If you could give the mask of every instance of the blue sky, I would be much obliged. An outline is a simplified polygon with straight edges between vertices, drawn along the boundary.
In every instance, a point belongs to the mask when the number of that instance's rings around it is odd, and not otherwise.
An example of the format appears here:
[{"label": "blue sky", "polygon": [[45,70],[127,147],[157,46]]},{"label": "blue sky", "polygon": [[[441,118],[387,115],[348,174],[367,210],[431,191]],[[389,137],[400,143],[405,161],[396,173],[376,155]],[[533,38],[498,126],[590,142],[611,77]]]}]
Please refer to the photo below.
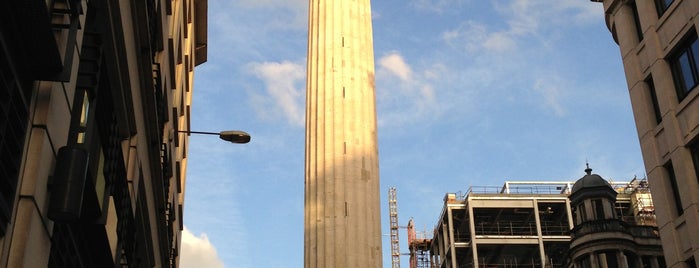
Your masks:
[{"label": "blue sky", "polygon": [[[604,178],[621,181],[645,175],[618,48],[605,25],[601,4],[583,0],[421,0],[375,1],[372,5],[376,74],[376,85],[382,206],[382,230],[388,235],[387,191],[390,186],[397,187],[399,222],[404,226],[412,216],[418,229],[431,231],[441,211],[444,193],[465,191],[471,186],[498,186],[509,180],[576,180],[583,176],[586,161]],[[303,267],[304,124],[307,29],[307,0],[209,0],[208,62],[196,68],[191,127],[196,131],[243,130],[251,133],[252,141],[244,145],[228,144],[210,136],[190,136],[184,216],[185,227],[181,259],[183,267]],[[388,236],[383,236],[384,268],[391,264]],[[408,252],[405,231],[401,229],[401,250]],[[403,266],[409,266],[405,256]]]}]

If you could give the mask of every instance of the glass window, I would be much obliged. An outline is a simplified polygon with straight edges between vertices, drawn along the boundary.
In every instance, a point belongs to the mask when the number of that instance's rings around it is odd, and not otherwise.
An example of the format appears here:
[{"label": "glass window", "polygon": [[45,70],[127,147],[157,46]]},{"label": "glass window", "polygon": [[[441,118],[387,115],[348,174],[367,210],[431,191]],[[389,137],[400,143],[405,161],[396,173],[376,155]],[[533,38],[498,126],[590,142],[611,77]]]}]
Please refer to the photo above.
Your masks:
[{"label": "glass window", "polygon": [[680,81],[682,81],[685,89],[691,88],[695,85],[695,81],[690,62],[688,52],[690,51],[686,51],[680,55],[678,60],[678,64],[681,77],[680,76]]},{"label": "glass window", "polygon": [[661,268],[666,268],[667,266],[665,261],[664,256],[658,256],[657,259],[658,263],[658,267]]},{"label": "glass window", "polygon": [[664,166],[668,174],[668,181],[671,187],[670,192],[671,190],[671,194],[673,197],[674,203],[677,214],[678,215],[682,215],[683,213],[683,207],[681,199],[679,192],[679,188],[677,183],[673,165],[672,162],[669,162]]},{"label": "glass window", "polygon": [[595,219],[598,220],[606,219],[603,207],[603,200],[599,199],[594,199],[590,201],[592,202],[593,215],[594,214],[595,215]]},{"label": "glass window", "polygon": [[669,7],[673,2],[673,0],[656,0],[656,5],[658,12],[658,16],[662,16],[664,13]]},{"label": "glass window", "polygon": [[657,93],[654,84],[653,77],[648,77],[645,82],[648,88],[649,93],[651,100],[656,121],[659,124],[662,120],[662,116],[659,105],[657,97]]},{"label": "glass window", "polygon": [[585,256],[580,257],[577,262],[578,263],[578,267],[583,268],[591,268],[592,266],[592,264],[589,256],[587,255],[583,255]]},{"label": "glass window", "polygon": [[[619,268],[620,266],[618,261],[616,252],[610,251],[604,252],[606,254],[605,255],[606,267],[611,268]],[[600,260],[602,260],[601,257]],[[603,267],[605,266],[600,266]]]},{"label": "glass window", "polygon": [[686,263],[688,267],[697,267],[696,262],[693,256],[691,257],[684,262]]},{"label": "glass window", "polygon": [[652,257],[646,255],[641,257],[641,268],[651,268],[652,266]]},{"label": "glass window", "polygon": [[640,17],[639,15],[637,6],[635,1],[629,4],[633,11],[634,25],[635,23],[637,38],[638,36],[638,41],[642,41],[644,37],[643,36],[643,31],[642,27],[640,23]]},{"label": "glass window", "polygon": [[699,83],[699,42],[697,42],[697,37],[695,31],[691,30],[692,34],[685,42],[680,43],[675,54],[670,60],[670,61],[679,99],[680,101],[690,93]]}]

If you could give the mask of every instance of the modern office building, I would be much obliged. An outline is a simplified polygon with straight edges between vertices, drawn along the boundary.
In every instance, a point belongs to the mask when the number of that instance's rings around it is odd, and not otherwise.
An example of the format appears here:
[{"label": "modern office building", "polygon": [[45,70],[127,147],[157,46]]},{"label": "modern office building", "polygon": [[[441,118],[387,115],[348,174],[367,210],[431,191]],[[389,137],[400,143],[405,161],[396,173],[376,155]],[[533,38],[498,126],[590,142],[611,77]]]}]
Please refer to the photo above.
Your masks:
[{"label": "modern office building", "polygon": [[375,99],[374,62],[370,0],[344,1],[311,0],[309,10],[308,65],[307,74],[304,227],[304,264],[306,268],[321,267],[381,267],[382,263],[378,153]]},{"label": "modern office building", "polygon": [[697,36],[699,21],[699,0],[592,0],[603,3],[606,23],[613,39],[619,46],[642,152],[649,182],[653,190],[653,199],[657,212],[658,225],[668,267],[695,267],[699,256],[699,183],[699,89],[699,43]]},{"label": "modern office building", "polygon": [[207,60],[207,0],[146,0],[142,1],[28,0],[24,1],[2,1],[0,12],[0,267],[176,267],[178,263],[188,135],[180,132],[188,130],[194,66]]},{"label": "modern office building", "polygon": [[[653,207],[645,181],[634,180],[626,183],[615,183],[614,189],[597,174],[587,175],[577,182],[551,182],[547,181],[507,182],[501,187],[472,187],[465,193],[451,193],[446,195],[444,201],[445,205],[434,231],[429,249],[429,264],[422,263],[416,267],[452,268],[457,267],[576,267],[625,267],[621,266],[579,266],[572,262],[571,254],[575,253],[578,261],[591,252],[598,252],[598,241],[612,244],[622,242],[629,244],[625,252],[632,252],[637,263],[641,264],[641,256],[653,256],[643,260],[657,259],[662,253],[654,220]],[[578,208],[572,205],[582,202],[590,202],[588,192],[596,193],[597,188],[590,190],[588,176],[599,178],[606,190],[605,214],[618,228],[611,235],[602,228],[589,228],[599,222],[579,222],[582,212],[596,208],[597,206]],[[414,253],[425,254],[421,251],[413,252],[411,247],[411,259]],[[659,268],[663,266],[641,266]]]},{"label": "modern office building", "polygon": [[568,195],[573,182],[507,182],[501,187],[483,187],[473,186],[465,193],[448,193],[444,199],[444,207],[434,231],[430,248],[431,267],[449,268],[460,267],[562,267],[566,260],[565,255],[571,242],[569,232],[573,227],[572,215]]}]

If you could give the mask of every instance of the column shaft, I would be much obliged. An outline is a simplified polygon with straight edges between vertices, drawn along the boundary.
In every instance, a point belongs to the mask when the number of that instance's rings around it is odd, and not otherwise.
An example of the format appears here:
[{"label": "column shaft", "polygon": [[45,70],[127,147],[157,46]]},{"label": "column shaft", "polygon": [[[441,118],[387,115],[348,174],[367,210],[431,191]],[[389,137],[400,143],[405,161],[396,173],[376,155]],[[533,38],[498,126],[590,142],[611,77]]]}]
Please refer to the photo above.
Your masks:
[{"label": "column shaft", "polygon": [[334,0],[311,0],[309,11],[309,30],[307,79],[305,194],[305,216],[304,257],[305,267],[381,267],[380,199],[374,82],[374,64],[370,4],[370,0],[343,1]]}]

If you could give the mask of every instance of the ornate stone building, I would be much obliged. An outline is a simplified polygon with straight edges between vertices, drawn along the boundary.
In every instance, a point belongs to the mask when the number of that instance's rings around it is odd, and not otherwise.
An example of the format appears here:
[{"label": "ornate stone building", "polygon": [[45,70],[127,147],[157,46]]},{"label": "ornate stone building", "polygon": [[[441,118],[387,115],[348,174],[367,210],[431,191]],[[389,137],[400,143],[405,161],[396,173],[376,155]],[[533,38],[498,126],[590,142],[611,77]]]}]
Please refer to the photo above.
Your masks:
[{"label": "ornate stone building", "polygon": [[582,268],[600,267],[657,268],[665,267],[665,262],[663,256],[657,228],[655,224],[655,211],[652,204],[650,193],[646,185],[640,185],[646,181],[632,181],[628,186],[615,189],[599,175],[591,173],[592,169],[587,168],[585,176],[580,179],[573,185],[569,198],[574,217],[574,227],[570,233],[571,237],[570,248],[568,255],[569,267]]},{"label": "ornate stone building", "polygon": [[0,267],[175,267],[178,263],[188,135],[180,132],[188,130],[194,66],[207,60],[207,0],[155,0],[133,1],[105,0],[27,0],[23,1],[2,1],[0,14]]}]

